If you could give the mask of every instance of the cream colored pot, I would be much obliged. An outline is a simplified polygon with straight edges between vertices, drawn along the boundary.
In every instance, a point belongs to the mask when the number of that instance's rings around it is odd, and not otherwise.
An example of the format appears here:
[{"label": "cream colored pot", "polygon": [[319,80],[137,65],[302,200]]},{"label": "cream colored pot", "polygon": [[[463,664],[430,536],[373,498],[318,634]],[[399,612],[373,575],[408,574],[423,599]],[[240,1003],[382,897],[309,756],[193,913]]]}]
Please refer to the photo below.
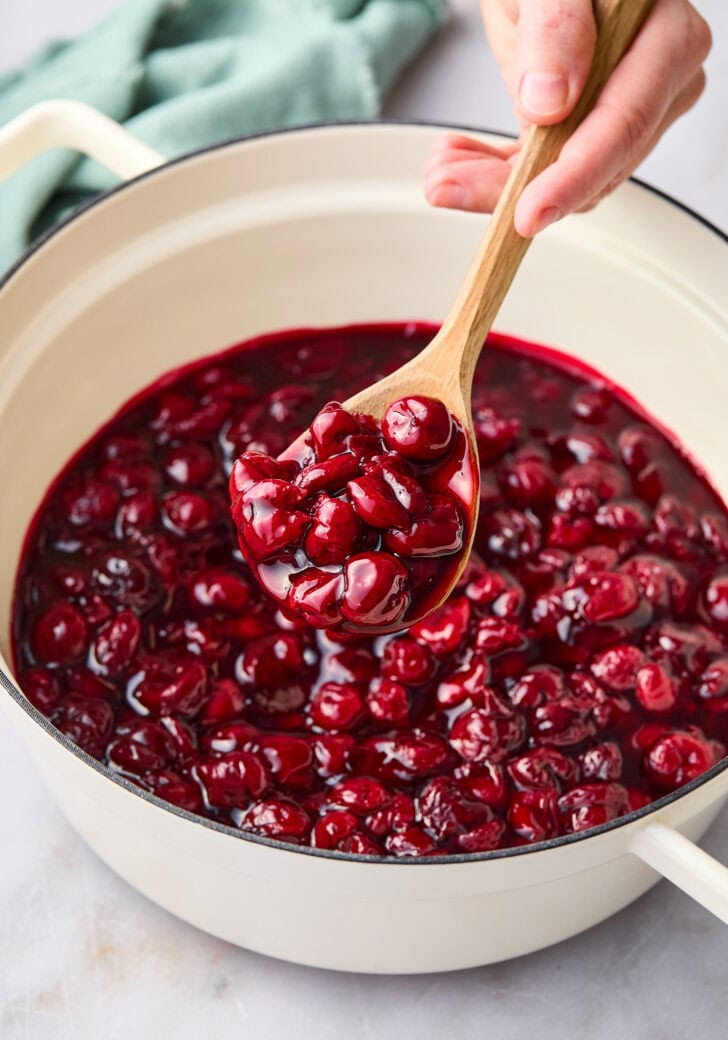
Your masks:
[{"label": "cream colored pot", "polygon": [[[49,146],[67,145],[88,152],[131,181],[90,206],[25,256],[0,287],[0,663],[0,701],[20,730],[62,811],[103,860],[144,894],[188,922],[241,946],[311,965],[370,972],[426,972],[486,964],[547,946],[600,922],[642,894],[663,874],[728,921],[728,871],[694,846],[728,797],[728,760],[677,793],[600,829],[523,849],[426,861],[376,861],[285,846],[202,820],[144,793],[80,751],[37,713],[13,682],[9,644],[13,581],[26,527],[49,481],[72,453],[123,401],[167,369],[260,332],[289,327],[443,316],[481,231],[481,218],[427,208],[421,195],[421,163],[442,127],[389,125],[312,127],[223,145],[169,164],[106,119],[76,103],[55,102],[35,109],[0,132],[0,176]],[[592,364],[631,391],[695,453],[724,495],[728,492],[728,456],[725,451],[728,249],[721,235],[669,200],[633,182],[589,215],[559,224],[535,242],[500,316],[499,329],[561,347]]]}]

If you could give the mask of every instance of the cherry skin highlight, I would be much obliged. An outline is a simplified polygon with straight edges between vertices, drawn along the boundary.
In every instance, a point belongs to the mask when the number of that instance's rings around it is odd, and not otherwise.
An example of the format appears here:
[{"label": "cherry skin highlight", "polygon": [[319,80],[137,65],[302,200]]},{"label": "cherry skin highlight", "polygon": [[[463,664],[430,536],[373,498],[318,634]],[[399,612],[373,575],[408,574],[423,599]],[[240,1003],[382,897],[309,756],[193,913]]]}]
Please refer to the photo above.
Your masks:
[{"label": "cherry skin highlight", "polygon": [[[436,610],[420,614],[466,537],[468,488],[475,485],[461,452],[460,429],[439,403],[415,396],[402,399],[379,426],[327,402],[346,399],[414,356],[434,334],[432,327],[408,325],[289,332],[251,342],[166,376],[129,403],[70,461],[46,496],[28,535],[16,585],[13,637],[16,673],[27,698],[71,741],[134,784],[177,807],[263,838],[345,855],[412,857],[486,853],[601,827],[697,779],[719,762],[728,742],[728,519],[722,502],[678,447],[619,392],[573,361],[534,346],[492,335],[476,370],[472,408],[480,462],[480,512],[471,556],[451,595]],[[401,631],[378,634],[362,624],[371,619]],[[250,564],[237,543],[240,524],[245,524]],[[285,452],[307,430],[300,457]]]}]

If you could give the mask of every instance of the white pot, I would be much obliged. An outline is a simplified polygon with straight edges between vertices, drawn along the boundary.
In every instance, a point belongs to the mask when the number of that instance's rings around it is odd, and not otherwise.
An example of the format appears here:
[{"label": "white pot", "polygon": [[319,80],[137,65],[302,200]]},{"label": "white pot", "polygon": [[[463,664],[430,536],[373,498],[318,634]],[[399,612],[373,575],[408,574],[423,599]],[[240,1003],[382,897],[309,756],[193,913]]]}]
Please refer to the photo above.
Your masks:
[{"label": "white pot", "polygon": [[[16,688],[8,661],[13,581],[27,525],[49,481],[78,446],[127,398],[167,369],[255,334],[284,327],[443,317],[481,232],[482,218],[428,208],[421,197],[421,162],[442,128],[396,124],[309,128],[221,145],[142,175],[83,211],[30,252],[0,286],[0,529],[3,535],[0,553],[0,700],[20,729],[63,812],[106,863],[147,896],[190,923],[241,946],[311,965],[370,972],[428,972],[484,964],[536,950],[586,929],[638,898],[663,873],[728,921],[728,871],[694,846],[728,797],[728,760],[675,794],[597,830],[515,850],[422,861],[383,861],[291,848],[192,816],[141,791],[80,751],[41,717]],[[728,248],[715,229],[648,188],[632,182],[588,216],[566,221],[536,240],[497,322],[503,331],[553,344],[589,362],[628,389],[685,442],[724,494],[728,491],[728,463],[723,438],[728,382],[726,373]],[[67,144],[89,152],[123,175],[138,174],[163,160],[83,105],[56,102],[39,107],[0,132],[0,176],[45,147]]]}]

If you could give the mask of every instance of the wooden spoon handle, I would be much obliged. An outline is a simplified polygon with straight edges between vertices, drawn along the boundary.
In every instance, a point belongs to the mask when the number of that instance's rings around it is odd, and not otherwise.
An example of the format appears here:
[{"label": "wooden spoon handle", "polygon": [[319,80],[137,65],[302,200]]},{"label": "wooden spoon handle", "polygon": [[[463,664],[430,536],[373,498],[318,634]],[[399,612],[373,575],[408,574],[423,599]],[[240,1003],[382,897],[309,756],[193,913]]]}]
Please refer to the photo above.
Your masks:
[{"label": "wooden spoon handle", "polygon": [[516,203],[527,184],[557,159],[563,145],[592,109],[612,72],[634,39],[656,0],[595,0],[594,5],[598,34],[593,64],[582,94],[572,113],[562,122],[548,127],[534,126],[528,134],[456,300],[444,323],[438,340],[445,346],[459,344],[463,351],[460,363],[460,380],[465,399],[469,399],[474,369],[485,339],[531,241],[515,232],[514,221]]}]

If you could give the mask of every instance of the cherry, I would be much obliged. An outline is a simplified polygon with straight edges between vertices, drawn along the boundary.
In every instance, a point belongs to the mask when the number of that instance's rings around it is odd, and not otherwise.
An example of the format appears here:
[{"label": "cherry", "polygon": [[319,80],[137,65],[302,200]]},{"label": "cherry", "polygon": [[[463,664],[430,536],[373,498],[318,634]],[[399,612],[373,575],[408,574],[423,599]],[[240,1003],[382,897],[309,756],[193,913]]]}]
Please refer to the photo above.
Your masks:
[{"label": "cherry", "polygon": [[638,673],[646,663],[644,652],[632,644],[620,644],[598,654],[592,661],[591,668],[594,677],[614,690],[621,691],[635,689]]},{"label": "cherry", "polygon": [[386,805],[391,800],[391,794],[379,781],[365,776],[359,776],[344,779],[340,781],[331,788],[328,796],[330,804],[344,808],[358,815],[365,815]]},{"label": "cherry", "polygon": [[678,617],[687,612],[692,596],[689,583],[677,564],[650,554],[636,554],[622,564],[620,570],[630,576],[637,584],[642,595],[656,608],[666,613],[671,611]]},{"label": "cherry", "polygon": [[539,790],[525,790],[515,794],[509,806],[507,816],[508,822],[515,834],[525,842],[532,843],[555,837],[560,832],[560,826],[556,801],[556,793],[549,788]]},{"label": "cherry", "polygon": [[333,572],[310,567],[293,578],[287,601],[287,605],[293,617],[300,617],[313,626],[319,628],[333,628],[342,620],[341,601],[345,586],[344,575],[338,571]]},{"label": "cherry", "polygon": [[205,608],[224,609],[235,613],[246,607],[250,600],[250,589],[240,575],[220,569],[202,572],[196,575],[191,585],[191,599],[198,605]]},{"label": "cherry", "polygon": [[460,645],[468,631],[471,615],[470,603],[463,596],[450,601],[430,614],[426,619],[417,623],[410,628],[410,636],[427,647],[436,658],[450,657]]},{"label": "cherry", "polygon": [[239,663],[239,670],[243,679],[259,686],[271,687],[292,681],[300,676],[306,665],[305,647],[302,638],[294,633],[278,633],[274,632],[250,641],[243,651]]},{"label": "cherry", "polygon": [[313,522],[306,535],[304,545],[307,554],[314,564],[321,565],[342,564],[353,551],[360,533],[360,525],[354,508],[346,501],[323,495],[317,503],[313,516]]},{"label": "cherry", "polygon": [[[711,701],[713,706],[728,697],[728,658],[722,657],[713,660],[700,677],[699,694],[701,698]],[[728,708],[728,698],[724,705]]]},{"label": "cherry", "polygon": [[618,745],[613,740],[601,744],[597,744],[582,753],[579,758],[584,779],[589,780],[611,781],[620,779],[623,767],[623,755]]},{"label": "cherry", "polygon": [[99,444],[99,458],[103,461],[118,460],[124,462],[135,462],[147,459],[150,451],[150,446],[145,437],[135,433],[124,432],[110,435]]},{"label": "cherry", "polygon": [[92,571],[92,581],[96,588],[103,594],[108,596],[127,608],[138,611],[149,609],[159,599],[160,591],[151,572],[141,560],[130,554],[114,549],[98,558]]},{"label": "cherry", "polygon": [[159,722],[137,719],[117,729],[118,736],[107,747],[107,760],[115,768],[124,772],[140,775],[148,771],[160,769],[167,765],[174,757],[174,745],[168,732]]},{"label": "cherry", "polygon": [[200,721],[204,724],[218,723],[234,719],[242,715],[245,707],[245,695],[237,683],[229,679],[220,679],[212,688],[202,711]]},{"label": "cherry", "polygon": [[155,496],[152,491],[145,490],[132,495],[124,500],[119,509],[116,520],[116,531],[118,536],[122,538],[127,537],[132,538],[153,528],[157,521],[159,512]]},{"label": "cherry", "polygon": [[488,549],[494,556],[515,559],[526,557],[536,552],[541,547],[541,527],[537,518],[531,514],[513,509],[498,509],[485,516],[484,523]]},{"label": "cherry", "polygon": [[23,683],[23,691],[32,704],[42,712],[49,715],[61,696],[61,687],[57,677],[53,672],[43,668],[33,668],[26,672]]},{"label": "cherry", "polygon": [[350,435],[358,433],[359,427],[356,418],[336,403],[329,403],[321,410],[313,421],[310,428],[313,444],[318,458],[324,459],[341,452],[345,449],[347,439]]},{"label": "cherry", "polygon": [[407,636],[395,638],[386,644],[382,653],[381,664],[382,675],[389,679],[408,685],[418,686],[427,683],[432,677],[435,667],[433,657],[427,647]]},{"label": "cherry", "polygon": [[353,855],[359,855],[380,856],[384,853],[379,845],[372,839],[366,835],[359,832],[354,832],[339,843],[338,850]]},{"label": "cherry", "polygon": [[114,713],[112,707],[106,700],[92,699],[72,695],[65,698],[53,715],[53,720],[57,728],[93,757],[100,758],[103,754],[113,726]]},{"label": "cherry", "polygon": [[397,401],[390,405],[385,413],[382,425],[383,435],[388,447],[406,457],[420,461],[429,461],[439,458],[447,452],[452,436],[453,426],[451,417],[447,409],[441,402],[431,398],[419,396],[408,396]]},{"label": "cherry", "polygon": [[269,837],[293,841],[302,841],[307,838],[311,827],[311,822],[306,812],[292,800],[278,798],[269,798],[254,804],[249,808],[241,822],[244,829]]},{"label": "cherry", "polygon": [[199,813],[204,809],[199,787],[170,769],[163,769],[156,772],[148,772],[142,777],[144,785],[160,798],[190,812]]},{"label": "cherry", "polygon": [[366,697],[367,707],[373,718],[382,724],[395,725],[403,725],[409,721],[410,713],[410,706],[406,688],[401,683],[383,678],[374,679]]},{"label": "cherry", "polygon": [[720,756],[725,753],[725,749],[707,740],[702,732],[696,728],[693,732],[682,730],[671,730],[661,737],[649,748],[644,757],[644,767],[649,778],[662,788],[672,790],[695,779],[702,773],[713,766]]},{"label": "cherry", "polygon": [[324,814],[314,825],[312,832],[312,847],[330,850],[340,848],[343,841],[352,836],[359,826],[359,822],[356,816],[349,812],[338,810],[334,810]]},{"label": "cherry", "polygon": [[626,467],[633,473],[638,473],[656,459],[660,453],[662,446],[660,439],[655,430],[643,424],[633,424],[624,428],[619,435],[618,442],[621,457]]},{"label": "cherry", "polygon": [[64,497],[64,503],[67,516],[71,523],[79,526],[108,524],[115,515],[119,499],[119,493],[107,484],[97,480],[90,479],[76,488],[70,489]]},{"label": "cherry", "polygon": [[489,822],[495,818],[493,810],[481,801],[470,798],[460,787],[455,780],[445,777],[437,777],[426,784],[419,796],[417,802],[419,814],[423,827],[433,835],[439,842],[443,842]]},{"label": "cherry", "polygon": [[269,395],[267,406],[270,415],[277,423],[284,423],[295,421],[301,410],[315,398],[315,392],[311,387],[299,384],[289,384],[278,388]]},{"label": "cherry", "polygon": [[372,552],[349,557],[345,567],[345,589],[341,606],[341,614],[350,622],[365,627],[379,627],[396,625],[404,616],[411,600],[407,587],[407,571],[404,565],[392,555],[384,552]]},{"label": "cherry", "polygon": [[404,830],[388,836],[385,841],[385,847],[388,853],[398,856],[425,856],[434,852],[437,847],[434,841],[417,826],[413,825]]},{"label": "cherry", "polygon": [[441,771],[452,759],[444,740],[435,734],[419,730],[412,730],[390,735],[371,737],[360,740],[352,749],[349,757],[357,772],[373,775],[387,782],[403,781],[408,782],[429,777]]},{"label": "cherry", "polygon": [[349,765],[349,757],[354,744],[353,738],[347,734],[327,734],[317,734],[313,740],[314,762],[314,767],[319,775],[326,779],[338,776],[346,771]]},{"label": "cherry", "polygon": [[260,738],[260,752],[266,763],[269,775],[276,783],[295,789],[309,787],[312,781],[313,751],[309,742],[303,738],[285,734],[266,734]]},{"label": "cherry", "polygon": [[190,492],[174,492],[166,496],[163,503],[163,513],[170,527],[175,533],[185,536],[202,531],[213,524],[215,517],[214,511],[210,502],[198,494]]},{"label": "cherry", "polygon": [[510,760],[508,772],[512,780],[519,788],[536,790],[549,787],[560,791],[562,785],[572,785],[577,778],[577,770],[573,762],[564,754],[553,748],[536,748]]},{"label": "cherry", "polygon": [[351,685],[328,682],[319,687],[311,701],[311,718],[316,725],[326,730],[346,730],[352,728],[356,723],[364,709],[362,698],[358,691]]},{"label": "cherry", "polygon": [[457,842],[459,849],[468,853],[474,853],[492,851],[502,846],[506,826],[503,820],[495,817],[487,822],[476,826],[466,833],[458,835]]},{"label": "cherry", "polygon": [[537,458],[514,459],[504,468],[501,481],[505,496],[516,506],[521,508],[528,507],[538,508],[549,504],[553,500],[556,484],[555,477],[551,469],[544,460]]},{"label": "cherry", "polygon": [[[352,453],[347,453],[314,462],[302,469],[295,479],[295,486],[297,490],[306,495],[326,490],[332,493],[336,493],[344,489],[350,479],[355,476],[359,469],[358,458]],[[362,501],[362,509],[366,509],[366,503]]]},{"label": "cherry", "polygon": [[637,673],[635,688],[636,697],[647,711],[666,711],[674,706],[676,699],[676,692],[672,679],[661,665],[651,662],[642,667]]},{"label": "cherry", "polygon": [[141,638],[141,626],[136,616],[130,610],[123,610],[101,627],[91,648],[92,660],[95,668],[103,675],[115,675],[125,670],[132,662]]},{"label": "cherry", "polygon": [[704,513],[700,520],[701,535],[705,543],[721,562],[725,562],[728,558],[728,518],[718,513]]},{"label": "cherry", "polygon": [[213,475],[215,468],[215,460],[210,450],[201,444],[185,444],[167,450],[164,460],[164,467],[166,475],[177,484],[188,486],[200,486],[206,484]]},{"label": "cherry", "polygon": [[474,762],[499,761],[522,744],[525,736],[524,722],[521,716],[514,714],[492,715],[482,709],[473,709],[458,717],[452,728],[450,736],[450,744],[465,761]]},{"label": "cherry", "polygon": [[627,574],[604,573],[590,578],[588,597],[583,609],[585,615],[591,622],[602,623],[626,617],[638,608],[640,600],[639,591],[635,583]]},{"label": "cherry", "polygon": [[325,658],[325,666],[326,678],[330,681],[368,684],[379,672],[379,665],[372,652],[364,647],[353,646],[338,651]]},{"label": "cherry", "polygon": [[268,783],[265,770],[258,757],[250,752],[241,751],[199,761],[195,767],[194,772],[201,785],[205,798],[211,806],[227,808],[235,807],[246,808],[252,799],[259,798],[265,790]]},{"label": "cherry", "polygon": [[559,798],[558,805],[566,832],[579,832],[606,823],[629,811],[630,807],[627,790],[621,784],[592,782],[573,789]]},{"label": "cherry", "polygon": [[705,597],[706,609],[711,621],[722,631],[728,631],[728,574],[720,574],[713,578],[706,588]]},{"label": "cherry", "polygon": [[397,501],[406,511],[409,517],[423,517],[428,511],[428,499],[422,487],[409,471],[409,467],[400,456],[394,456],[390,455],[376,456],[370,460],[363,459],[362,465],[365,471],[379,477],[388,485]]},{"label": "cherry", "polygon": [[577,391],[572,398],[571,409],[575,416],[585,422],[596,424],[602,422],[613,398],[606,388],[596,387],[587,387]]},{"label": "cherry", "polygon": [[48,664],[62,664],[71,662],[85,653],[88,643],[88,629],[85,619],[78,609],[66,600],[59,600],[37,619],[33,627],[31,643],[34,655],[42,662]]},{"label": "cherry", "polygon": [[204,702],[207,690],[207,674],[204,666],[189,655],[176,656],[168,651],[167,655],[145,656],[137,660],[140,667],[127,686],[127,700],[142,713],[162,714],[176,712],[184,716],[194,716]]},{"label": "cherry", "polygon": [[515,418],[507,418],[497,413],[493,408],[486,406],[474,408],[473,413],[474,428],[479,454],[482,462],[487,464],[498,458],[515,442],[521,431],[521,422]]},{"label": "cherry", "polygon": [[432,494],[429,501],[429,511],[425,515],[414,518],[410,524],[405,517],[403,529],[386,531],[384,538],[384,544],[387,549],[404,557],[444,557],[459,552],[463,545],[464,525],[457,504],[450,496]]}]

